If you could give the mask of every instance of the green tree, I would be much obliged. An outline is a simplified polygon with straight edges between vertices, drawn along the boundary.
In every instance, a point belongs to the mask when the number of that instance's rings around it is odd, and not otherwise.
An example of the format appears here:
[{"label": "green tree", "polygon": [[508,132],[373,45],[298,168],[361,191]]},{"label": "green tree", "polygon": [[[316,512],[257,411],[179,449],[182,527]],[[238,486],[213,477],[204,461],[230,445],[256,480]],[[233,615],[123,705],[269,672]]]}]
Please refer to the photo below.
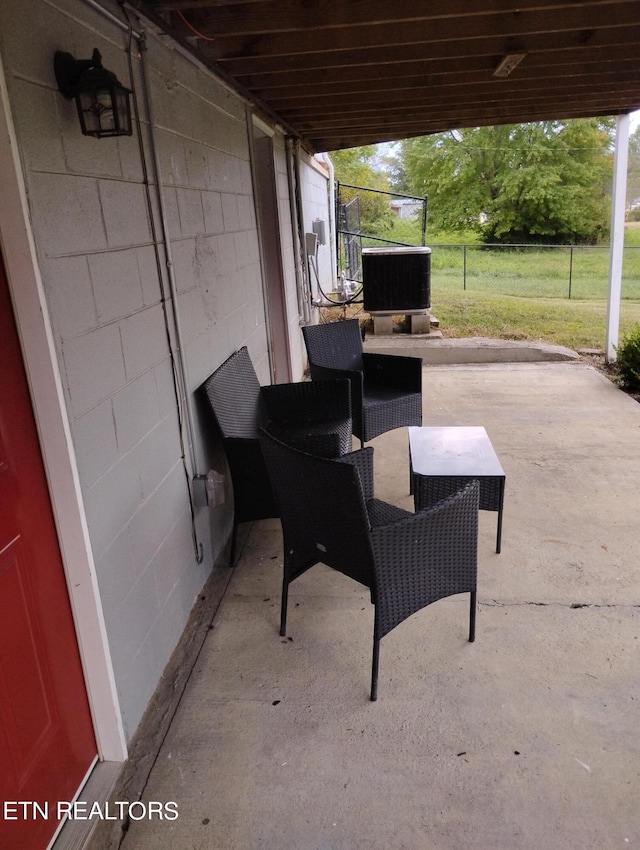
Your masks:
[{"label": "green tree", "polygon": [[[629,141],[629,154],[628,167],[627,190],[627,203],[631,204],[640,199],[640,125],[631,135]],[[639,217],[635,220],[640,220],[640,210],[635,210]]]},{"label": "green tree", "polygon": [[410,189],[416,194],[428,194],[431,228],[450,230],[474,229],[488,242],[515,242],[596,243],[608,235],[610,202],[609,193],[612,170],[611,138],[613,125],[610,119],[582,119],[564,122],[555,121],[477,128],[404,141],[401,154]]},{"label": "green tree", "polygon": [[[342,184],[386,191],[390,188],[386,165],[381,161],[379,152],[375,145],[341,150],[330,153],[337,181]],[[342,202],[347,202],[358,196],[359,200],[361,228],[365,232],[375,233],[393,226],[393,214],[390,207],[388,196],[374,192],[368,192],[341,186],[340,195]]]},{"label": "green tree", "polygon": [[352,148],[331,152],[330,156],[334,166],[336,179],[342,182],[355,185],[383,189],[388,188],[388,179],[386,173],[377,167],[378,151],[375,144],[361,147]]}]

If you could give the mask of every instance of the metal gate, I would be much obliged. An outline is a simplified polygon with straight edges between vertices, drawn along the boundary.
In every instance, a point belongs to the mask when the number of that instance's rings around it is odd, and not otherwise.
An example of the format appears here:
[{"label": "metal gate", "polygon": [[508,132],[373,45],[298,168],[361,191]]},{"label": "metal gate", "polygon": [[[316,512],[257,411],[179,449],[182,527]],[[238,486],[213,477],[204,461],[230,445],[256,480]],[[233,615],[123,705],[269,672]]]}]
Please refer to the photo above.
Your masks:
[{"label": "metal gate", "polygon": [[362,284],[362,247],[402,246],[425,246],[427,215],[427,198],[412,196],[337,182],[336,187],[336,243],[338,247],[338,260],[337,279],[344,277],[355,289]]}]

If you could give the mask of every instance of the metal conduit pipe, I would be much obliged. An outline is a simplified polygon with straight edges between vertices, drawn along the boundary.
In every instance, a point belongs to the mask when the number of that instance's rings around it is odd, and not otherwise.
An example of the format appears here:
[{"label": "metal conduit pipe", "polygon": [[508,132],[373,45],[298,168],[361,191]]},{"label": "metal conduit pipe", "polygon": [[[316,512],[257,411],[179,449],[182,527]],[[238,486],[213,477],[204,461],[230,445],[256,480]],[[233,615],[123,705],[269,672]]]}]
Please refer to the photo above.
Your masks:
[{"label": "metal conduit pipe", "polygon": [[155,130],[153,102],[150,91],[146,60],[146,41],[143,35],[139,41],[141,68],[145,103],[149,124],[149,136],[156,181],[156,192],[162,232],[162,239],[165,255],[171,301],[171,308],[175,334],[175,352],[180,390],[184,404],[185,421],[187,429],[192,478],[196,474],[197,466],[195,455],[195,440],[191,407],[189,397],[189,386],[187,369],[183,354],[184,346],[180,316],[177,305],[178,296],[163,188],[159,155]]},{"label": "metal conduit pipe", "polygon": [[298,194],[294,169],[294,141],[292,137],[285,137],[288,191],[290,208],[296,283],[297,300],[300,319],[304,325],[310,322],[310,310],[305,290],[305,283],[303,275],[303,268],[301,222],[299,218],[299,208],[297,202]]},{"label": "metal conduit pipe", "polygon": [[245,111],[250,168],[254,205],[256,209],[256,228],[258,236],[258,251],[262,284],[262,292],[265,309],[265,318],[268,331],[269,342],[267,350],[271,383],[275,382],[275,375],[272,331],[268,306],[268,297],[264,241],[263,224],[257,208],[257,186],[256,163],[254,114],[248,105]]},{"label": "metal conduit pipe", "polygon": [[132,36],[137,42],[144,38],[144,36],[142,32],[134,30],[124,21],[120,19],[95,0],[83,0],[84,3],[101,14],[119,28],[128,33],[130,32]]},{"label": "metal conduit pipe", "polygon": [[302,208],[302,194],[300,188],[300,141],[287,135],[287,176],[289,191],[289,203],[291,207],[291,226],[293,230],[294,249],[296,260],[296,281],[298,292],[298,306],[303,324],[308,324],[311,320],[311,292],[307,275],[307,261],[303,252],[304,238],[304,218]]},{"label": "metal conduit pipe", "polygon": [[305,245],[304,217],[300,163],[300,156],[301,144],[300,140],[296,137],[293,147],[294,153],[295,191],[296,205],[298,214],[297,217],[298,235],[300,248],[300,259],[302,278],[304,314],[303,314],[305,323],[311,322],[311,309],[312,295],[310,282],[308,278],[309,273],[306,252],[303,250]]},{"label": "metal conduit pipe", "polygon": [[335,171],[333,163],[328,153],[324,152],[319,155],[329,170],[329,241],[331,253],[331,262],[335,277],[336,282],[338,278],[338,247],[336,243],[335,235],[337,234],[336,213]]},{"label": "metal conduit pipe", "polygon": [[171,299],[172,316],[174,321],[176,340],[176,360],[178,367],[178,379],[185,409],[185,418],[187,427],[192,476],[196,474],[195,443],[192,413],[188,395],[189,390],[186,366],[183,356],[183,341],[180,318],[177,306],[177,291],[163,189],[155,126],[153,103],[151,96],[146,63],[146,37],[143,31],[133,29],[130,24],[120,19],[95,0],[83,0],[83,2],[101,14],[119,28],[129,34],[137,42],[140,49],[140,59],[145,103],[149,124],[149,135],[156,180],[156,192],[161,221],[163,246],[165,253]]},{"label": "metal conduit pipe", "polygon": [[[157,200],[160,213],[162,233],[162,243],[164,247],[170,294],[172,320],[175,337],[175,351],[171,339],[171,332],[167,322],[168,341],[174,366],[173,373],[180,422],[186,424],[191,469],[187,469],[183,446],[182,460],[186,473],[192,528],[194,551],[197,563],[201,563],[203,559],[203,546],[199,543],[195,522],[195,502],[192,482],[196,474],[195,442],[192,412],[190,403],[188,378],[183,353],[183,341],[179,313],[177,307],[177,290],[173,265],[166,210],[162,188],[160,164],[155,129],[153,104],[145,59],[147,49],[145,31],[134,29],[125,10],[127,21],[121,20],[106,9],[95,0],[84,0],[85,4],[101,14],[113,24],[129,35],[129,50],[133,38],[138,45],[145,104],[149,123],[149,137],[155,171]],[[159,243],[154,237],[156,251]]]}]

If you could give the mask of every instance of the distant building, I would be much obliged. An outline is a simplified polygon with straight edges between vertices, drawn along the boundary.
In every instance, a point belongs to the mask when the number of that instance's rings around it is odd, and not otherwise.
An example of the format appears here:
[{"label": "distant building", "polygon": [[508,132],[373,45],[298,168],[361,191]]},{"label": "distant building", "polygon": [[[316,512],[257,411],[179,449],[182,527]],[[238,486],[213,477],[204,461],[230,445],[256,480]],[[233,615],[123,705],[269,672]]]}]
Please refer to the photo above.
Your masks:
[{"label": "distant building", "polygon": [[401,219],[412,219],[418,214],[422,212],[423,206],[423,201],[406,198],[394,198],[390,204],[392,210],[397,217]]}]

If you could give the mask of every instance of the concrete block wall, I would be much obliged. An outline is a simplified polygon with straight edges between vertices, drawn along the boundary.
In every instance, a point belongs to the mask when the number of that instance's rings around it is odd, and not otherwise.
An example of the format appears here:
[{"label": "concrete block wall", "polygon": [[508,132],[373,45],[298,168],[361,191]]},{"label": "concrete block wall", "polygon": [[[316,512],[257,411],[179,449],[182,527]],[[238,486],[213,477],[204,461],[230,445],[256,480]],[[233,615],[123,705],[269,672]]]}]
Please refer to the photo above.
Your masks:
[{"label": "concrete block wall", "polygon": [[[144,167],[152,168],[139,62],[133,61],[133,78],[141,111],[144,161],[136,137],[98,140],[82,137],[73,104],[58,94],[53,71],[54,50],[64,50],[84,59],[98,46],[105,65],[128,86],[127,35],[80,0],[0,0],[0,55],[5,69],[26,184],[32,224],[69,414],[91,540],[126,733],[132,736],[187,620],[192,605],[226,539],[231,523],[231,506],[198,512],[195,525],[205,553],[201,565],[195,561],[172,367],[163,310],[161,282],[167,284],[166,267],[154,248],[154,235],[161,231],[156,197],[148,198],[143,181]],[[190,393],[234,350],[246,343],[262,383],[270,382],[268,348],[244,104],[184,56],[150,34],[147,56]],[[196,417],[197,463],[222,462],[206,421]],[[281,203],[286,266],[290,270],[290,219],[283,185]],[[294,275],[288,275],[288,301],[296,305]],[[298,334],[294,359],[302,358]],[[289,321],[298,326],[297,304]],[[114,2],[112,12],[120,18],[122,11]]]},{"label": "concrete block wall", "polygon": [[[331,230],[332,223],[328,216],[329,201],[328,203],[329,176],[328,169],[316,159],[303,154],[302,159],[301,177],[303,204],[304,226],[305,232],[312,232],[312,223],[318,219],[323,220],[325,225],[326,241],[325,245],[318,244],[317,261],[318,275],[320,286],[327,295],[333,290],[336,276],[336,271],[333,265],[331,246],[332,235]],[[318,281],[312,268],[310,278],[314,298],[318,296]]]},{"label": "concrete block wall", "polygon": [[[296,263],[306,264],[307,281],[314,298],[317,294],[317,283],[313,270],[305,257],[300,260],[295,256],[287,168],[287,157],[293,155],[287,151],[283,137],[274,137],[274,151],[278,197],[278,206],[281,229],[284,277],[288,285],[286,291],[286,304],[293,371],[292,380],[302,380],[308,362],[300,328],[305,320],[305,307],[302,302],[309,295],[305,286],[296,287]],[[311,232],[313,222],[318,217],[326,222],[327,244],[318,248],[318,266],[321,285],[327,293],[331,291],[334,277],[330,245],[330,224],[328,210],[328,171],[316,160],[301,151],[299,163],[303,216],[303,232]],[[313,322],[314,311],[308,303],[308,314]]]}]

